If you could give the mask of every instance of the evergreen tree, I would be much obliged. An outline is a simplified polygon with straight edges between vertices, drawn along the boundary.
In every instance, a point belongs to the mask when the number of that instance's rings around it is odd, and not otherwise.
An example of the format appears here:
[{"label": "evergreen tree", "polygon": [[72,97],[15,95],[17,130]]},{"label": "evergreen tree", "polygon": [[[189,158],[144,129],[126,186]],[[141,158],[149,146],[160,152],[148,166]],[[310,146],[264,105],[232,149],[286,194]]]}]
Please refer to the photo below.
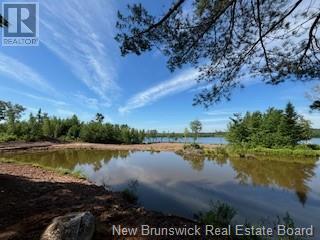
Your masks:
[{"label": "evergreen tree", "polygon": [[293,104],[289,102],[286,106],[282,120],[280,124],[280,131],[283,136],[287,138],[287,145],[292,146],[296,145],[299,141],[300,136],[300,132],[301,130],[299,125],[298,124],[299,117],[297,113],[295,111]]},{"label": "evergreen tree", "polygon": [[269,108],[265,113],[257,112],[252,112],[254,113],[247,112],[245,116],[241,118],[241,115],[237,114],[231,120],[228,126],[229,131],[226,137],[229,142],[234,145],[248,147],[255,147],[260,146],[270,148],[285,147],[289,146],[294,147],[302,141],[310,139],[312,134],[311,129],[310,122],[306,120],[301,116],[297,114],[292,104],[288,103],[284,111],[273,108]]}]

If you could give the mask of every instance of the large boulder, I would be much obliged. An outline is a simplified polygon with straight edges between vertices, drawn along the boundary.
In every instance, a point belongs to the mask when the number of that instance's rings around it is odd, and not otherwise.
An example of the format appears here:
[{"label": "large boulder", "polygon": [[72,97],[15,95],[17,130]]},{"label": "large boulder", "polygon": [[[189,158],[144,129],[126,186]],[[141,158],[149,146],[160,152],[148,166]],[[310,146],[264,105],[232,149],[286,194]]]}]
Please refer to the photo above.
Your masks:
[{"label": "large boulder", "polygon": [[93,236],[95,227],[94,216],[89,212],[82,212],[78,213],[72,213],[54,218],[51,224],[47,228],[43,234],[40,240],[91,240]]}]

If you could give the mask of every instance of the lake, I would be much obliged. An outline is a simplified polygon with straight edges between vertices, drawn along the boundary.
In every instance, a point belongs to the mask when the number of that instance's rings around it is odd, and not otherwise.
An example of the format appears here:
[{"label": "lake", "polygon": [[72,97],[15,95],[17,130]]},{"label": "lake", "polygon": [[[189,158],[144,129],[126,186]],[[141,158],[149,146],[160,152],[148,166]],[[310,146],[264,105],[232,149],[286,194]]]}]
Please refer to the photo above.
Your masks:
[{"label": "lake", "polygon": [[[227,144],[228,142],[225,138],[221,137],[199,137],[197,140],[198,143],[203,144]],[[179,142],[183,143],[186,141],[187,143],[191,143],[195,140],[192,138],[187,138],[185,141],[185,138],[179,138],[175,140],[174,139],[164,138],[155,138],[157,139],[149,140],[147,138],[146,142],[152,142],[150,141],[159,142]],[[320,138],[313,138],[307,143],[314,144],[319,144],[320,146]]]},{"label": "lake", "polygon": [[236,221],[242,222],[246,219],[251,222],[257,222],[268,219],[273,221],[277,215],[283,216],[288,211],[297,223],[303,225],[320,224],[320,163],[304,164],[269,161],[238,159],[184,159],[180,156],[172,152],[162,152],[158,153],[137,151],[135,152],[123,151],[89,150],[58,150],[60,151],[19,154],[2,156],[2,158],[13,159],[22,162],[37,163],[41,165],[56,168],[65,168],[76,171],[80,171],[91,181],[98,185],[102,185],[116,191],[125,189],[134,179],[138,181],[137,190],[139,201],[145,208],[186,217],[192,218],[194,213],[208,210],[210,201],[215,201],[219,200],[228,203],[238,210]]}]

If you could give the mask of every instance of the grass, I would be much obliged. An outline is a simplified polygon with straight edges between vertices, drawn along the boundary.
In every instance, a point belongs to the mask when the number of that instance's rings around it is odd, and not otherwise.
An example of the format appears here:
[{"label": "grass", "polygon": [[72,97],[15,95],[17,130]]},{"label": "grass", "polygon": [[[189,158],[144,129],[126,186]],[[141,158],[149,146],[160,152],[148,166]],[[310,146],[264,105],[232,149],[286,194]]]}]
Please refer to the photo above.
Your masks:
[{"label": "grass", "polygon": [[219,147],[212,148],[208,149],[210,148],[205,148],[204,151],[205,155],[209,157],[228,157],[228,155],[227,148],[223,146],[217,146]]},{"label": "grass", "polygon": [[190,155],[195,154],[205,156],[209,158],[221,159],[234,158],[247,158],[261,160],[266,160],[287,162],[294,163],[314,163],[319,160],[320,154],[320,145],[303,144],[299,145],[294,148],[278,148],[254,147],[254,148],[234,146],[231,145],[217,146],[213,148],[208,148],[198,145],[188,144],[183,146],[183,150],[177,151],[178,154],[186,155]]},{"label": "grass", "polygon": [[237,147],[229,145],[227,146],[221,146],[214,148],[208,148],[204,149],[205,155],[208,157],[223,157],[246,158],[253,158],[259,160],[266,160],[290,162],[303,163],[313,163],[317,161],[320,156],[320,147],[317,145],[300,145],[294,148],[284,148],[274,149],[262,147],[249,148],[241,147]]},{"label": "grass", "polygon": [[309,157],[316,158],[320,156],[320,150],[315,150],[308,148],[279,148],[275,149],[262,147],[248,148],[234,147],[230,146],[226,148],[227,153],[232,156],[237,156],[241,157],[250,154],[258,157],[263,156],[285,157],[304,158]]},{"label": "grass", "polygon": [[227,204],[219,201],[215,202],[210,202],[210,210],[204,213],[200,212],[197,216],[196,214],[195,217],[198,221],[200,224],[209,225],[213,225],[217,227],[227,227],[231,222],[237,213],[237,212],[234,208]]}]

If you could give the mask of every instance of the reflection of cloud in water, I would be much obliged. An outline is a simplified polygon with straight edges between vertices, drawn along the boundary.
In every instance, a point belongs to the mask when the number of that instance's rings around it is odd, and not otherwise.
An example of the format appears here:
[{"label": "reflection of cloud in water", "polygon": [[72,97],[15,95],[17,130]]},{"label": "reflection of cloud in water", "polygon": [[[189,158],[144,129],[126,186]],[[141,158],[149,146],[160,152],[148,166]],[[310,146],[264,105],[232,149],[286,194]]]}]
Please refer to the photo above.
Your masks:
[{"label": "reflection of cloud in water", "polygon": [[157,175],[149,175],[147,171],[141,167],[133,165],[131,165],[127,162],[118,159],[112,162],[112,164],[105,163],[101,160],[101,166],[97,171],[92,164],[77,164],[75,168],[76,171],[80,171],[84,173],[89,179],[91,181],[98,185],[110,184],[115,185],[119,185],[127,182],[131,179],[139,179],[139,181],[148,182],[153,182],[162,178]]},{"label": "reflection of cloud in water", "polygon": [[151,154],[149,152],[109,151],[85,150],[66,150],[60,151],[32,153],[15,155],[6,157],[11,160],[30,163],[36,163],[44,166],[56,168],[60,167],[83,172],[91,181],[99,185],[107,185],[118,191],[125,188],[130,180],[135,179],[139,181],[138,194],[143,205],[149,208],[190,217],[193,213],[207,209],[209,201],[221,200],[230,204],[238,210],[240,214],[251,219],[258,219],[262,217],[282,215],[287,211],[299,222],[306,224],[320,222],[320,168],[320,160],[317,164],[297,164],[285,162],[244,159],[193,159],[184,160],[179,156],[171,152],[162,152],[158,154]]},{"label": "reflection of cloud in water", "polygon": [[104,184],[110,185],[117,190],[125,188],[130,180],[135,179],[139,180],[139,200],[148,208],[189,217],[201,210],[208,210],[209,202],[219,200],[229,203],[237,209],[240,215],[252,220],[271,217],[273,221],[276,215],[283,215],[288,211],[298,223],[311,224],[320,220],[320,216],[315,216],[315,212],[320,212],[319,196],[312,192],[308,193],[307,205],[303,206],[297,200],[295,193],[300,188],[305,191],[310,188],[309,181],[315,174],[314,166],[305,167],[281,164],[273,164],[273,166],[266,166],[271,163],[262,163],[259,171],[255,171],[259,166],[254,167],[251,162],[243,162],[233,161],[218,165],[213,161],[204,161],[202,171],[196,171],[192,169],[193,165],[186,161],[182,161],[178,156],[171,153],[163,153],[155,155],[139,152],[131,155],[129,159],[116,159],[109,162],[101,162],[101,166],[98,170],[89,164],[78,164],[75,169],[83,170],[90,180],[100,185]]},{"label": "reflection of cloud in water", "polygon": [[[153,156],[148,153],[140,153],[131,154],[130,160],[119,159],[115,159],[108,162],[100,161],[100,166],[97,170],[94,165],[86,163],[84,164],[77,164],[74,170],[81,171],[92,181],[99,185],[102,185],[106,175],[113,185],[119,185],[128,181],[128,179],[136,179],[147,184],[152,184],[156,182],[166,182],[166,186],[174,185],[178,182],[184,181],[190,183],[201,180],[204,183],[213,185],[217,185],[226,181],[232,181],[234,174],[230,173],[230,167],[219,167],[217,170],[214,166],[209,169],[205,169],[200,174],[192,170],[187,162],[181,161],[174,153],[167,153],[165,158],[162,156],[159,160],[158,158],[160,154]],[[211,181],[213,177],[215,181]]]}]

